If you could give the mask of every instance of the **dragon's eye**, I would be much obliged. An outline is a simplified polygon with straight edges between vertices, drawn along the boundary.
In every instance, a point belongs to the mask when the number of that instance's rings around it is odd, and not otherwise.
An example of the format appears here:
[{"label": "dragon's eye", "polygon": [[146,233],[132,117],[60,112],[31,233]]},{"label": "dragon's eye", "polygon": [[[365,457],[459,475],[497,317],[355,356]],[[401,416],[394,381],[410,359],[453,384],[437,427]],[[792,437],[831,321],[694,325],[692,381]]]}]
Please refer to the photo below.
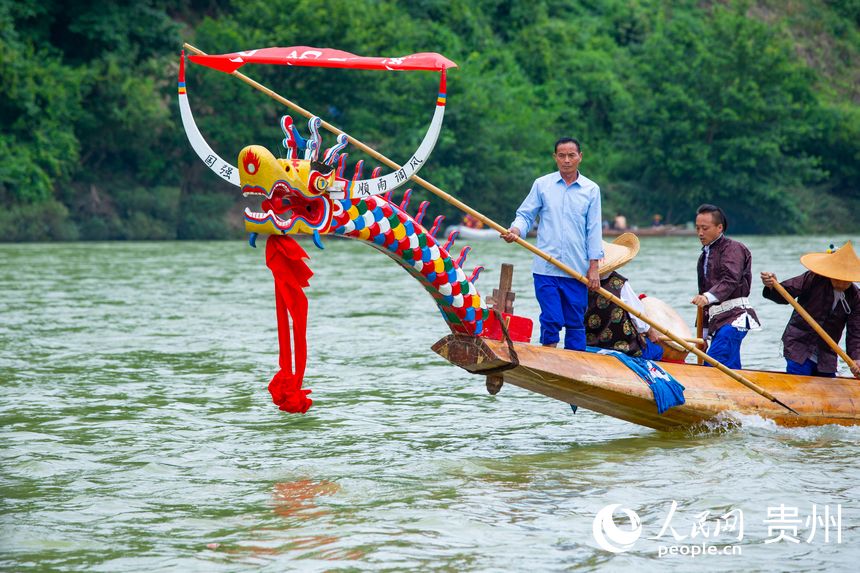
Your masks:
[{"label": "dragon's eye", "polygon": [[244,167],[246,172],[251,175],[255,174],[258,170],[260,166],[260,159],[251,149],[245,154],[244,161]]},{"label": "dragon's eye", "polygon": [[319,191],[325,191],[328,185],[328,184],[327,180],[323,177],[318,177],[315,182],[314,184],[315,188]]}]

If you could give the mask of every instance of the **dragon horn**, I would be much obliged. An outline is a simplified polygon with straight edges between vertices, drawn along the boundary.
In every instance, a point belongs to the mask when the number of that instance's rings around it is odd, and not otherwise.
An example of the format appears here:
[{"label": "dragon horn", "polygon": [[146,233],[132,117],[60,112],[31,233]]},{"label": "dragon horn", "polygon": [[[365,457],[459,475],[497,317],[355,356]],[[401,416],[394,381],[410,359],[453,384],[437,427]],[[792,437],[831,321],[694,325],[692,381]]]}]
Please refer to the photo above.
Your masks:
[{"label": "dragon horn", "polygon": [[380,194],[398,187],[404,184],[422,168],[436,144],[442,126],[447,100],[446,91],[446,73],[443,69],[440,73],[440,81],[437,96],[435,109],[431,124],[418,148],[410,158],[398,169],[393,172],[383,176],[375,176],[370,179],[358,181],[353,185],[357,197]]},{"label": "dragon horn", "polygon": [[282,141],[283,146],[287,151],[287,159],[298,158],[298,148],[296,140],[294,136],[293,123],[293,119],[288,114],[281,117],[280,124],[285,137]]},{"label": "dragon horn", "polygon": [[323,158],[323,162],[333,167],[336,160],[337,160],[340,153],[348,144],[348,138],[345,133],[337,136],[337,143],[333,146],[326,150]]},{"label": "dragon horn", "polygon": [[321,137],[319,130],[321,123],[320,117],[312,116],[308,122],[308,127],[310,134],[305,153],[305,160],[310,160],[314,161],[318,160],[320,148],[321,148]]},{"label": "dragon horn", "polygon": [[212,171],[230,183],[237,186],[241,186],[238,170],[235,166],[227,162],[215,153],[205,140],[197,127],[191,110],[186,88],[184,62],[185,58],[184,49],[181,55],[178,82],[178,96],[181,115],[184,129],[189,142],[196,153]]}]

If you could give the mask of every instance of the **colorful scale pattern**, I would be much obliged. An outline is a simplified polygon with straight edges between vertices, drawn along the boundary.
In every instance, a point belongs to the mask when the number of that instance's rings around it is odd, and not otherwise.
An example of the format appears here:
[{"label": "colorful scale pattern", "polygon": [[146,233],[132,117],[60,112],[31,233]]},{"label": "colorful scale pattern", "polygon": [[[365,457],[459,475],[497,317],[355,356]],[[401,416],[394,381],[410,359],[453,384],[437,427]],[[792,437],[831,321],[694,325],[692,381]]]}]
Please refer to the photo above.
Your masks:
[{"label": "colorful scale pattern", "polygon": [[402,209],[380,196],[373,196],[362,199],[333,200],[333,216],[330,228],[332,233],[365,241],[398,262],[417,279],[434,299],[444,318],[453,332],[461,334],[478,335],[482,332],[484,321],[489,317],[489,309],[474,285],[455,261],[427,230]]}]

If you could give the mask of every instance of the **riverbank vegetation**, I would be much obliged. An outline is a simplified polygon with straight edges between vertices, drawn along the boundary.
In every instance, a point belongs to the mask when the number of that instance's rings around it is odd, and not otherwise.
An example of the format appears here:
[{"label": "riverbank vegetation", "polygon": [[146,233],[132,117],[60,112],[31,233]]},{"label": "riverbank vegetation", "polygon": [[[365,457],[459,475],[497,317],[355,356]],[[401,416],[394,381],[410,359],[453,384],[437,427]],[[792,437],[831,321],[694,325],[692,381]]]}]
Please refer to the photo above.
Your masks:
[{"label": "riverbank vegetation", "polygon": [[[583,141],[583,172],[603,187],[605,219],[622,210],[631,223],[647,224],[656,212],[668,223],[687,223],[699,202],[725,205],[736,232],[798,233],[857,230],[860,183],[860,4],[851,0],[666,1],[656,0],[478,0],[474,2],[348,0],[203,0],[120,2],[22,0],[0,4],[0,202],[0,240],[202,239],[240,236],[242,202],[237,189],[221,182],[195,156],[184,136],[175,97],[179,50],[185,40],[212,54],[279,45],[329,46],[362,55],[390,56],[437,50],[460,65],[449,73],[448,109],[441,139],[422,176],[505,225],[537,176],[553,169],[552,144],[561,135],[572,135]],[[433,111],[437,74],[249,66],[242,71],[396,160],[405,160],[418,145]],[[289,110],[226,74],[192,65],[188,67],[188,91],[199,126],[212,146],[229,161],[246,145],[257,142],[275,151],[282,137],[277,118]],[[416,186],[416,198],[431,198],[432,210],[455,219],[460,215]]]}]

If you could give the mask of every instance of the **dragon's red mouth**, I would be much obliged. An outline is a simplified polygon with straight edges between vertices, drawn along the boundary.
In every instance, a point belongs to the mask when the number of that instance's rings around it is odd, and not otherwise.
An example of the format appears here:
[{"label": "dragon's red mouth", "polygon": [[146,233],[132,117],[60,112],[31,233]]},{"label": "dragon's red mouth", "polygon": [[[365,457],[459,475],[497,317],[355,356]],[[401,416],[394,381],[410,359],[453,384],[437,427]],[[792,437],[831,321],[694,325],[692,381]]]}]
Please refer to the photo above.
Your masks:
[{"label": "dragon's red mouth", "polygon": [[[314,198],[310,199],[298,194],[291,194],[281,198],[280,203],[281,203],[282,213],[275,212],[279,214],[285,214],[294,219],[301,219],[309,226],[314,228],[321,225],[326,214],[324,200],[319,198]],[[263,202],[263,208],[266,209],[266,203],[271,202],[267,200]]]},{"label": "dragon's red mouth", "polygon": [[266,197],[261,203],[262,213],[256,213],[246,209],[246,217],[260,222],[270,217],[277,227],[283,230],[291,227],[297,221],[302,221],[310,228],[319,228],[324,224],[328,211],[325,200],[321,198],[310,198],[306,197],[282,181],[278,181],[267,194],[261,187],[245,187],[242,195],[262,195]]}]

